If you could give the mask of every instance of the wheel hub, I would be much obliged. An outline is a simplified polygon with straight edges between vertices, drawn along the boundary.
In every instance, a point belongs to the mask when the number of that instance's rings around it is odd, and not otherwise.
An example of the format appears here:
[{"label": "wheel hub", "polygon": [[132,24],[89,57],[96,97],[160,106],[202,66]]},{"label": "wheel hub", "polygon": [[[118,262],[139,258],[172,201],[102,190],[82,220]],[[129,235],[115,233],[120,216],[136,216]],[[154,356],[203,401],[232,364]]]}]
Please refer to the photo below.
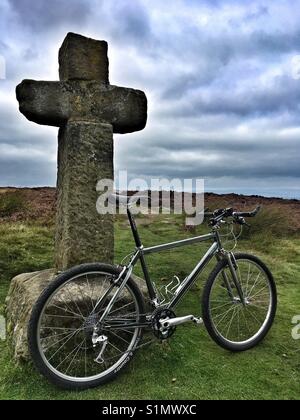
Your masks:
[{"label": "wheel hub", "polygon": [[99,319],[98,320],[98,315],[94,313],[87,317],[85,321],[83,326],[85,335],[88,342],[91,342],[92,340],[93,335],[94,331]]}]

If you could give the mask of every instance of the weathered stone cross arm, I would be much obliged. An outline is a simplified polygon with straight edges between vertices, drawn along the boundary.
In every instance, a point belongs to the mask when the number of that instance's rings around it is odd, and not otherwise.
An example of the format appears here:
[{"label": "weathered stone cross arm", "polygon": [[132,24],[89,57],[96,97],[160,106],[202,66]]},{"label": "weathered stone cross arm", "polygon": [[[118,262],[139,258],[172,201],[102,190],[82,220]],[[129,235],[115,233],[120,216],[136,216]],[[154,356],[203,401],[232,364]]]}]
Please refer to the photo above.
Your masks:
[{"label": "weathered stone cross arm", "polygon": [[55,82],[24,80],[17,88],[17,95],[20,105],[20,110],[29,120],[39,124],[62,127],[69,119],[101,123],[111,123],[115,133],[128,133],[141,130],[146,126],[147,100],[145,94],[140,91],[132,89],[103,84],[96,81],[75,81]]},{"label": "weathered stone cross arm", "polygon": [[59,66],[60,82],[55,82],[24,80],[17,88],[17,98],[20,104],[20,111],[30,120],[40,124],[62,127],[69,119],[101,123],[111,123],[115,133],[128,133],[141,130],[145,127],[147,119],[147,99],[143,91],[109,85],[109,63],[107,55],[108,46],[106,42],[93,40],[70,32],[64,41],[59,53]]}]

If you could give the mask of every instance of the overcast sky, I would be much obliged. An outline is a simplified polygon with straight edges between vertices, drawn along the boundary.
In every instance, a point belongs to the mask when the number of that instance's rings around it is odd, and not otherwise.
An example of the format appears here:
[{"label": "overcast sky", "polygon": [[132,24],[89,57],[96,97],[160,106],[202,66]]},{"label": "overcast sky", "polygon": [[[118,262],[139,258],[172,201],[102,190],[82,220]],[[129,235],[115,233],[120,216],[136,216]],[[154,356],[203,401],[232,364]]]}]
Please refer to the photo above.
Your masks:
[{"label": "overcast sky", "polygon": [[[57,52],[66,34],[70,31],[109,41],[110,83],[142,89],[146,92],[149,102],[149,118],[147,127],[143,132],[115,137],[115,152],[116,170],[127,169],[131,177],[206,178],[206,190],[296,197],[300,198],[300,65],[297,71],[297,58],[300,54],[300,0],[257,1],[219,0],[51,0],[0,0],[0,54],[6,63],[6,80],[0,80],[0,185],[29,186],[56,185],[57,129],[30,123],[19,113],[14,88],[23,79],[58,80]],[[0,78],[3,72],[0,59]]]}]

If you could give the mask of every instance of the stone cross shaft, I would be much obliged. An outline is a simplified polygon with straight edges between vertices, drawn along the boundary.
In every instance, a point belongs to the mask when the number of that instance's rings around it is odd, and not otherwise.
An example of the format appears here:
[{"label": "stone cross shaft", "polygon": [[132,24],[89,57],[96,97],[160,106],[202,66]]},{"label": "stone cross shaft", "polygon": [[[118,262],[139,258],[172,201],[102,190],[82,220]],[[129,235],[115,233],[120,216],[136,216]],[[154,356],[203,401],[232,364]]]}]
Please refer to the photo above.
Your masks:
[{"label": "stone cross shaft", "polygon": [[59,68],[60,82],[24,80],[16,89],[21,112],[31,121],[40,124],[60,127],[58,142],[58,198],[55,259],[57,269],[63,270],[77,264],[94,261],[113,262],[114,244],[113,217],[108,215],[99,215],[96,210],[97,195],[96,184],[101,179],[113,179],[113,133],[128,133],[141,130],[145,127],[147,119],[147,98],[142,91],[109,85],[109,65],[107,53],[108,47],[106,42],[93,40],[70,32],[66,37],[59,52]]}]

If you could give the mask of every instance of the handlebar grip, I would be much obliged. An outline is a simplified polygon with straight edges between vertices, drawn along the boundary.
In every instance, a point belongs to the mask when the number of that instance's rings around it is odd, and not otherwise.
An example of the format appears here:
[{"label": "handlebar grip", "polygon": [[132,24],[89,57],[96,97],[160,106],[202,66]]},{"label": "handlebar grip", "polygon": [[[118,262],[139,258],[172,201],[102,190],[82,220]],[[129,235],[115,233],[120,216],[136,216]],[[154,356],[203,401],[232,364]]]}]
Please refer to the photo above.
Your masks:
[{"label": "handlebar grip", "polygon": [[260,206],[258,206],[254,211],[250,212],[234,212],[233,215],[235,217],[243,217],[247,218],[250,217],[254,217],[258,214],[262,207]]}]

